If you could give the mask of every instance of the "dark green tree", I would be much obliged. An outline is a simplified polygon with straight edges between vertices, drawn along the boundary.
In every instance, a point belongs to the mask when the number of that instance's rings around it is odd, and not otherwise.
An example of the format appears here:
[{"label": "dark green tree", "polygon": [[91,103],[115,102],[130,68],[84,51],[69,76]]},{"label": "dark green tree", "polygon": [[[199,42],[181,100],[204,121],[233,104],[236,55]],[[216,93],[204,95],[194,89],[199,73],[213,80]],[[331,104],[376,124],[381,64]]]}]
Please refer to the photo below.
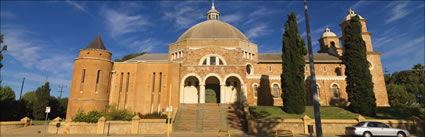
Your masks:
[{"label": "dark green tree", "polygon": [[366,47],[361,34],[362,33],[361,29],[362,27],[359,21],[359,17],[357,16],[352,18],[344,29],[345,30],[344,35],[345,36],[344,43],[345,51],[342,58],[346,66],[346,70],[345,72],[347,85],[346,90],[348,94],[348,100],[350,103],[349,108],[352,112],[359,113],[365,115],[372,116],[376,114],[376,100],[375,95],[373,89],[372,77],[370,73],[369,66],[366,56]]},{"label": "dark green tree", "polygon": [[25,112],[26,112],[25,115],[26,116],[30,117],[31,119],[35,118],[33,116],[33,109],[34,103],[35,103],[37,99],[36,98],[35,91],[29,91],[31,92],[27,92],[22,96],[22,100],[24,100],[26,104],[25,109],[26,107]]},{"label": "dark green tree", "polygon": [[296,20],[296,16],[294,12],[291,12],[285,25],[285,30],[283,35],[282,56],[282,69],[281,82],[282,88],[283,110],[289,113],[293,113],[300,114],[304,112],[306,103],[305,98],[305,90],[304,77],[305,61],[304,56],[307,52],[304,40],[300,37]]},{"label": "dark green tree", "polygon": [[387,88],[389,101],[389,102],[391,106],[404,106],[412,104],[415,99],[415,97],[413,94],[409,94],[406,89],[404,85],[390,84],[386,86],[388,87]]},{"label": "dark green tree", "polygon": [[33,115],[35,119],[40,120],[44,119],[45,115],[45,109],[47,105],[48,107],[50,95],[51,88],[50,90],[49,82],[46,82],[44,85],[36,89],[35,93],[36,97],[36,101],[34,102],[33,111]]},{"label": "dark green tree", "polygon": [[7,45],[3,45],[1,44],[5,41],[3,41],[3,36],[5,35],[1,34],[0,35],[0,50],[1,48],[0,53],[0,86],[2,82],[1,75],[1,69],[3,66],[2,62],[3,58],[3,56],[2,52],[7,50]]},{"label": "dark green tree", "polygon": [[14,101],[16,97],[15,95],[15,91],[14,93],[13,89],[8,86],[0,86],[0,102],[7,102]]},{"label": "dark green tree", "polygon": [[129,54],[125,56],[121,59],[116,59],[113,61],[118,62],[124,62],[125,61],[133,58],[144,54],[145,54],[150,52],[140,52],[142,53],[130,54]]}]

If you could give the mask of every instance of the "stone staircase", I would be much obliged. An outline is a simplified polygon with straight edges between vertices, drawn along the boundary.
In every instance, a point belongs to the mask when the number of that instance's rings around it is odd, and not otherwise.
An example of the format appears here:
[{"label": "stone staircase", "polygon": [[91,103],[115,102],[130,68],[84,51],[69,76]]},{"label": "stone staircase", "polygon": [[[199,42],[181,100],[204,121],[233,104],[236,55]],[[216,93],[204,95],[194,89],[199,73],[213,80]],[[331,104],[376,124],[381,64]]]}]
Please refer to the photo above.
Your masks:
[{"label": "stone staircase", "polygon": [[235,109],[234,105],[206,104],[182,104],[177,114],[173,129],[174,129],[174,132],[186,132],[205,133],[212,132],[217,133],[219,129],[226,130],[230,130],[231,134],[238,133],[243,133],[243,126],[245,125],[241,114],[239,110]]}]

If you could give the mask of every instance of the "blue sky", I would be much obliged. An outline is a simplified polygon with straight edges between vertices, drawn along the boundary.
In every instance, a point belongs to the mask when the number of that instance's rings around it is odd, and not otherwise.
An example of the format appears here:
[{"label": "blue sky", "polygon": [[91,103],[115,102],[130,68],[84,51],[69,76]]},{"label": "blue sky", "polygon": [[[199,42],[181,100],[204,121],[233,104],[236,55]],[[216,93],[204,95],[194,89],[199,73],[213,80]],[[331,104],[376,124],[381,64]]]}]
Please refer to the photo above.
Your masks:
[{"label": "blue sky", "polygon": [[[112,59],[119,58],[127,54],[145,51],[156,53],[168,53],[168,44],[175,42],[182,33],[193,25],[206,20],[205,14],[211,7],[211,1],[204,0],[199,1],[66,1],[1,1],[1,21],[0,32],[5,35],[5,43],[10,47],[4,54],[2,73],[3,85],[10,85],[19,97],[22,78],[26,78],[23,93],[34,90],[47,80],[51,82],[52,91],[50,95],[59,96],[59,85],[65,84],[69,87],[71,83],[74,59],[78,56],[78,51],[84,48],[100,33],[107,49],[113,53]],[[319,49],[318,40],[327,25],[332,31],[341,37],[341,30],[339,25],[347,14],[348,9],[352,8],[363,17],[367,19],[368,31],[372,33],[372,42],[374,51],[382,51],[382,66],[391,72],[409,69],[415,64],[419,63],[424,64],[424,1],[309,1],[309,12],[314,52]],[[287,15],[292,11],[296,13],[300,34],[306,41],[303,1],[231,1],[215,0],[215,7],[221,14],[221,20],[233,25],[246,35],[250,41],[257,44],[260,53],[275,52],[280,52],[282,43],[281,37],[284,23],[287,19]],[[69,96],[69,88],[64,88],[64,96]]]}]

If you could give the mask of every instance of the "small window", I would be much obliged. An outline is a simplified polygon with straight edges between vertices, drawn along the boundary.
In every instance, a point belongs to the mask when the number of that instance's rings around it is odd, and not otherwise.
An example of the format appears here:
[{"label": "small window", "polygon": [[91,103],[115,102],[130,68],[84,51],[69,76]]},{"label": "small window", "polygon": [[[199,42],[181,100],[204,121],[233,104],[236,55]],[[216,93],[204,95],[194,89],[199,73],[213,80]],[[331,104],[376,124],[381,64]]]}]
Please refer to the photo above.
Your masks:
[{"label": "small window", "polygon": [[222,60],[220,58],[219,61],[219,65],[224,65]]},{"label": "small window", "polygon": [[336,75],[338,76],[342,76],[341,70],[338,66],[335,70]]},{"label": "small window", "polygon": [[331,87],[332,89],[334,99],[335,98],[339,98],[339,87],[335,84],[334,83]]},{"label": "small window", "polygon": [[318,84],[316,84],[316,87],[318,99],[320,99],[320,88]]},{"label": "small window", "polygon": [[207,65],[207,60],[204,60],[202,64],[205,65]]},{"label": "small window", "polygon": [[272,72],[272,66],[270,64],[268,68],[269,72]]},{"label": "small window", "polygon": [[327,72],[326,71],[326,66],[323,66],[323,71]]},{"label": "small window", "polygon": [[308,66],[306,64],[305,69],[305,71],[308,72]]},{"label": "small window", "polygon": [[274,84],[273,87],[273,92],[274,98],[279,98],[279,86],[276,84]]},{"label": "small window", "polygon": [[98,70],[97,75],[96,83],[95,92],[97,93],[98,92],[98,88],[100,77],[101,70]]},{"label": "small window", "polygon": [[331,41],[330,44],[331,47],[335,47],[335,42]]}]

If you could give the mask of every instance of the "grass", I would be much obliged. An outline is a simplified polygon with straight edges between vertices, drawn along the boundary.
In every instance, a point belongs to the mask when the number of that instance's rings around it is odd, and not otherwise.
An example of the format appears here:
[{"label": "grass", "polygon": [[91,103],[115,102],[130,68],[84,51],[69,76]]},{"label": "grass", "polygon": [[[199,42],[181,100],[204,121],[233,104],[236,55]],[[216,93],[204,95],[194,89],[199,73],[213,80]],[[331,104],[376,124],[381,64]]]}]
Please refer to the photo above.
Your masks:
[{"label": "grass", "polygon": [[[253,116],[258,119],[299,119],[306,115],[313,119],[314,117],[314,113],[313,106],[306,106],[306,111],[302,114],[289,114],[283,111],[281,107],[273,106],[251,106],[250,111]],[[367,119],[407,119],[415,115],[421,119],[425,119],[425,108],[409,107],[377,107],[377,115],[373,117],[369,117],[363,116]],[[320,114],[322,119],[354,119],[358,117],[358,113],[353,113],[347,110],[343,107],[327,106],[320,106]]]}]

